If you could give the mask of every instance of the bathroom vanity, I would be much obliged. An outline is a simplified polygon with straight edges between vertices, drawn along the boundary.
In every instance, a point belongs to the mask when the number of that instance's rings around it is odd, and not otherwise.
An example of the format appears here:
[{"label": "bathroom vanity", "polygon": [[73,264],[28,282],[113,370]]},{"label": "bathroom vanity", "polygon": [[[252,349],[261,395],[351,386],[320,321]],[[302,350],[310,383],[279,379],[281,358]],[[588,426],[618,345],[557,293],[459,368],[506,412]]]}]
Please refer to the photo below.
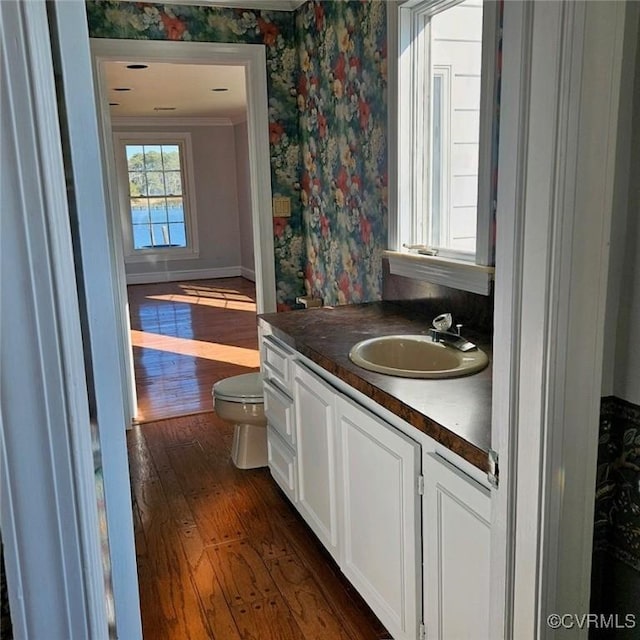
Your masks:
[{"label": "bathroom vanity", "polygon": [[[468,377],[449,380],[403,379],[360,369],[347,358],[350,347],[364,338],[387,334],[428,334],[429,320],[416,317],[400,304],[383,302],[260,316],[265,409],[268,420],[269,467],[273,477],[348,578],[396,640],[471,638],[488,638],[491,485],[488,478],[491,377],[490,368]],[[488,351],[481,335],[472,337]]]}]

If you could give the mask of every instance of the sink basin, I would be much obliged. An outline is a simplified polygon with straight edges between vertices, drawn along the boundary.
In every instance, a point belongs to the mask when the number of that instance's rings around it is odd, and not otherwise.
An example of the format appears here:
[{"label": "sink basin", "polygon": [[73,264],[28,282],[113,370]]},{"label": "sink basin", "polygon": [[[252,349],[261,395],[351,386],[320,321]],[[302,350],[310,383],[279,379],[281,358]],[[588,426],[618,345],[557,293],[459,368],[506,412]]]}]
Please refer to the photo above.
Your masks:
[{"label": "sink basin", "polygon": [[350,350],[349,357],[353,363],[367,370],[384,374],[412,378],[442,379],[466,376],[484,369],[488,364],[488,356],[479,349],[463,352],[441,343],[433,342],[430,337],[419,335],[393,335],[368,339],[358,343]]}]

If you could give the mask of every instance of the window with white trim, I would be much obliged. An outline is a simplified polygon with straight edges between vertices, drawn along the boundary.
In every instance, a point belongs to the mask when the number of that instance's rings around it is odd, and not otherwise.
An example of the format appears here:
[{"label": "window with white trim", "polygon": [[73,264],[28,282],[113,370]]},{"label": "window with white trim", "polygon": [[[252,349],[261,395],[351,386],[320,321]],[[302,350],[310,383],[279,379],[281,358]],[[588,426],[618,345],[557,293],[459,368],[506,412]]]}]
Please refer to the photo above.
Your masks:
[{"label": "window with white trim", "polygon": [[496,61],[498,9],[496,2],[477,0],[407,0],[398,7],[398,197],[397,218],[392,237],[394,251],[429,256],[437,255],[439,264],[450,259],[454,271],[459,261],[468,265],[491,265],[493,257],[494,168],[497,162],[494,151],[496,120]]},{"label": "window with white trim", "polygon": [[191,145],[190,134],[141,133],[137,134],[117,133],[114,135],[121,215],[126,260],[131,262],[145,260],[151,255],[168,259],[178,259],[198,256],[195,219],[194,184],[191,169]]}]

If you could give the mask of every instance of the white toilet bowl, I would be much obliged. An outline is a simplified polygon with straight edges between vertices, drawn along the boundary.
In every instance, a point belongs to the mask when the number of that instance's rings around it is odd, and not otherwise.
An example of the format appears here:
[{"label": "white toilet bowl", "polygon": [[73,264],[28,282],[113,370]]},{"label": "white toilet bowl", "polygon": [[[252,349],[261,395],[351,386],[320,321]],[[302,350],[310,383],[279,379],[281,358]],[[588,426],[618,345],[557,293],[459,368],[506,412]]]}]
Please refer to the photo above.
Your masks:
[{"label": "white toilet bowl", "polygon": [[212,390],[214,409],[219,417],[235,425],[233,442],[231,455],[233,463],[239,468],[244,469],[256,468],[266,466],[268,462],[267,453],[267,435],[266,426],[267,422],[264,412],[264,406],[262,377],[260,371],[236,376],[224,379],[214,384]]}]

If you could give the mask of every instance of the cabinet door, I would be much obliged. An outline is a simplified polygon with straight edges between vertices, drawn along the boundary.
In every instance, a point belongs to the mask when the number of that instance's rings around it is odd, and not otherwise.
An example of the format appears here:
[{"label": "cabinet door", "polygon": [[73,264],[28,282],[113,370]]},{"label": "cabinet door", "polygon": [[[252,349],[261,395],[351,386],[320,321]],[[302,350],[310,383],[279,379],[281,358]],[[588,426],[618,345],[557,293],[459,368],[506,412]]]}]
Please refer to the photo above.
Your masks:
[{"label": "cabinet door", "polygon": [[334,406],[335,400],[335,390],[306,368],[296,363],[294,367],[294,397],[298,479],[298,509],[308,524],[336,560],[338,544],[336,490],[336,430]]},{"label": "cabinet door", "polygon": [[490,512],[491,502],[490,491],[435,454],[428,454],[425,465],[425,502],[424,521],[426,612],[427,637],[442,640],[476,640],[489,637]]},{"label": "cabinet door", "polygon": [[420,445],[372,414],[343,397],[337,399],[340,445],[340,496],[342,520],[342,570],[380,619],[395,640],[414,640],[418,637],[422,608],[421,518],[419,489]]}]

